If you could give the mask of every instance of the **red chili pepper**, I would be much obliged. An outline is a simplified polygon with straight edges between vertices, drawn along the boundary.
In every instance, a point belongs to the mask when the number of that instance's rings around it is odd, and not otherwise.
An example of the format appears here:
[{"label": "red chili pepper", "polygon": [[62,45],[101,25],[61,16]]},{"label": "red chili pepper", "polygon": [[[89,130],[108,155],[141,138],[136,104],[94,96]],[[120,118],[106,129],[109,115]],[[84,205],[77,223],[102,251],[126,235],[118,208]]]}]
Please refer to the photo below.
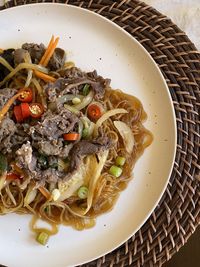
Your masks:
[{"label": "red chili pepper", "polygon": [[20,179],[21,178],[18,174],[11,172],[7,174],[6,179],[13,180]]},{"label": "red chili pepper", "polygon": [[87,114],[91,121],[92,120],[94,122],[96,122],[102,115],[102,106],[101,108],[100,104],[95,104],[93,103],[89,105],[87,109]]},{"label": "red chili pepper", "polygon": [[20,106],[22,113],[23,119],[28,119],[26,118],[30,117],[31,113],[29,104],[27,103],[21,103]]},{"label": "red chili pepper", "polygon": [[75,141],[79,139],[80,138],[80,134],[78,133],[66,133],[68,134],[63,134],[63,139],[67,141]]},{"label": "red chili pepper", "polygon": [[34,103],[30,104],[30,115],[34,118],[40,118],[42,115],[44,111],[44,110],[43,106],[39,103]]},{"label": "red chili pepper", "polygon": [[21,107],[19,106],[14,106],[14,115],[16,119],[16,120],[18,123],[23,121],[23,117]]},{"label": "red chili pepper", "polygon": [[18,98],[19,101],[28,103],[32,101],[33,97],[33,93],[31,89],[29,88],[25,88],[21,89],[22,91],[22,92]]}]

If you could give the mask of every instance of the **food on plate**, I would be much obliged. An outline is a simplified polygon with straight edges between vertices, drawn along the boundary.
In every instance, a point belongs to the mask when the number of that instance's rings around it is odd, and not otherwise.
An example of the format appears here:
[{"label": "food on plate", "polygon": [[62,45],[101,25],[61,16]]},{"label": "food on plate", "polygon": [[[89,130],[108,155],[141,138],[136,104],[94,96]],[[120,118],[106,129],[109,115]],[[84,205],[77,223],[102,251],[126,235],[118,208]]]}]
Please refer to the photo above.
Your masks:
[{"label": "food on plate", "polygon": [[[128,95],[119,90],[113,90],[110,86],[110,80],[99,76],[96,71],[86,72],[66,61],[66,52],[57,46],[59,39],[52,37],[47,48],[43,44],[25,43],[21,48],[1,50],[0,55],[0,193],[0,214],[15,213],[24,214],[28,213],[32,214],[31,228],[37,235],[36,241],[45,245],[50,235],[57,233],[59,224],[69,225],[79,230],[91,227],[95,224],[95,218],[113,207],[120,192],[125,189],[132,176],[132,172],[135,162],[152,141],[152,134],[144,127],[143,123],[147,116],[140,101],[133,96]],[[51,230],[37,227],[38,218],[44,220],[52,226]]]}]

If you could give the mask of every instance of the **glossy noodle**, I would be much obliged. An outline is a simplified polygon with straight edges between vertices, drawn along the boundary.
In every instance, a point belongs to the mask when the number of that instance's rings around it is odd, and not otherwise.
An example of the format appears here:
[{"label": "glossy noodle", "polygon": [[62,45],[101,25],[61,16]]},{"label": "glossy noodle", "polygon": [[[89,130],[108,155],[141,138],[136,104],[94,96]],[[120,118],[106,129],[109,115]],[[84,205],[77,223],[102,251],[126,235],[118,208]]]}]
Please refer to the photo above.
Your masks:
[{"label": "glossy noodle", "polygon": [[[43,44],[23,44],[21,48],[1,50],[0,59],[0,116],[1,120],[0,129],[0,211],[2,215],[7,213],[32,214],[31,228],[37,235],[37,241],[42,244],[46,244],[49,236],[57,233],[59,224],[71,226],[78,230],[93,227],[97,216],[112,209],[121,191],[125,189],[133,175],[133,169],[137,160],[151,143],[153,138],[151,132],[146,129],[143,124],[147,118],[146,114],[141,103],[136,97],[128,95],[119,90],[113,90],[110,86],[110,80],[99,76],[96,71],[85,72],[76,67],[73,62],[67,62],[65,51],[56,47],[58,40],[53,37],[46,48]],[[44,220],[50,224],[50,228],[40,228],[37,224],[38,219]]]}]

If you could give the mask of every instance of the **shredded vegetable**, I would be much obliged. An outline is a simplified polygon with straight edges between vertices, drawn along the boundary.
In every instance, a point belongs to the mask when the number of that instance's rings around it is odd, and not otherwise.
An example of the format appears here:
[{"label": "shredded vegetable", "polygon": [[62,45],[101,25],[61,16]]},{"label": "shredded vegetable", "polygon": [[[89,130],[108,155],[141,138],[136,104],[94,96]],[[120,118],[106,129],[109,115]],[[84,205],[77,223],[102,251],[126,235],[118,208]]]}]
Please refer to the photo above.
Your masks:
[{"label": "shredded vegetable", "polygon": [[104,122],[109,118],[115,115],[119,114],[123,114],[128,113],[125,109],[121,108],[117,109],[110,110],[103,114],[96,123],[94,129],[94,136],[97,136],[99,127],[101,126],[103,122]]}]

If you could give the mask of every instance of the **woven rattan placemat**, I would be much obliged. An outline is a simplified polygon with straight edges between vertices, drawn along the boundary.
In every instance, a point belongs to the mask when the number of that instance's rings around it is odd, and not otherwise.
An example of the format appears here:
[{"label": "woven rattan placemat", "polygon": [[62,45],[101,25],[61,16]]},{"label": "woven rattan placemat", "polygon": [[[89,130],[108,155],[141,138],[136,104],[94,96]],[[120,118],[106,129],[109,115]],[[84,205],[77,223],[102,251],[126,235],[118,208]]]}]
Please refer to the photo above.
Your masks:
[{"label": "woven rattan placemat", "polygon": [[[125,266],[129,265],[138,267],[143,266],[160,266],[169,259],[185,244],[200,222],[200,184],[198,180],[200,173],[199,151],[200,143],[200,119],[199,115],[200,107],[200,54],[185,34],[168,18],[164,16],[151,7],[141,2],[134,0],[123,0],[119,1],[103,0],[94,0],[78,1],[70,0],[68,1],[52,1],[62,3],[71,4],[92,10],[111,20],[126,30],[133,36],[146,48],[160,68],[167,82],[173,101],[176,114],[177,130],[177,151],[173,171],[167,188],[160,202],[148,220],[138,232],[124,244],[114,251],[84,266]],[[24,4],[40,2],[53,2],[51,1],[19,1],[9,1],[3,8]]]}]

